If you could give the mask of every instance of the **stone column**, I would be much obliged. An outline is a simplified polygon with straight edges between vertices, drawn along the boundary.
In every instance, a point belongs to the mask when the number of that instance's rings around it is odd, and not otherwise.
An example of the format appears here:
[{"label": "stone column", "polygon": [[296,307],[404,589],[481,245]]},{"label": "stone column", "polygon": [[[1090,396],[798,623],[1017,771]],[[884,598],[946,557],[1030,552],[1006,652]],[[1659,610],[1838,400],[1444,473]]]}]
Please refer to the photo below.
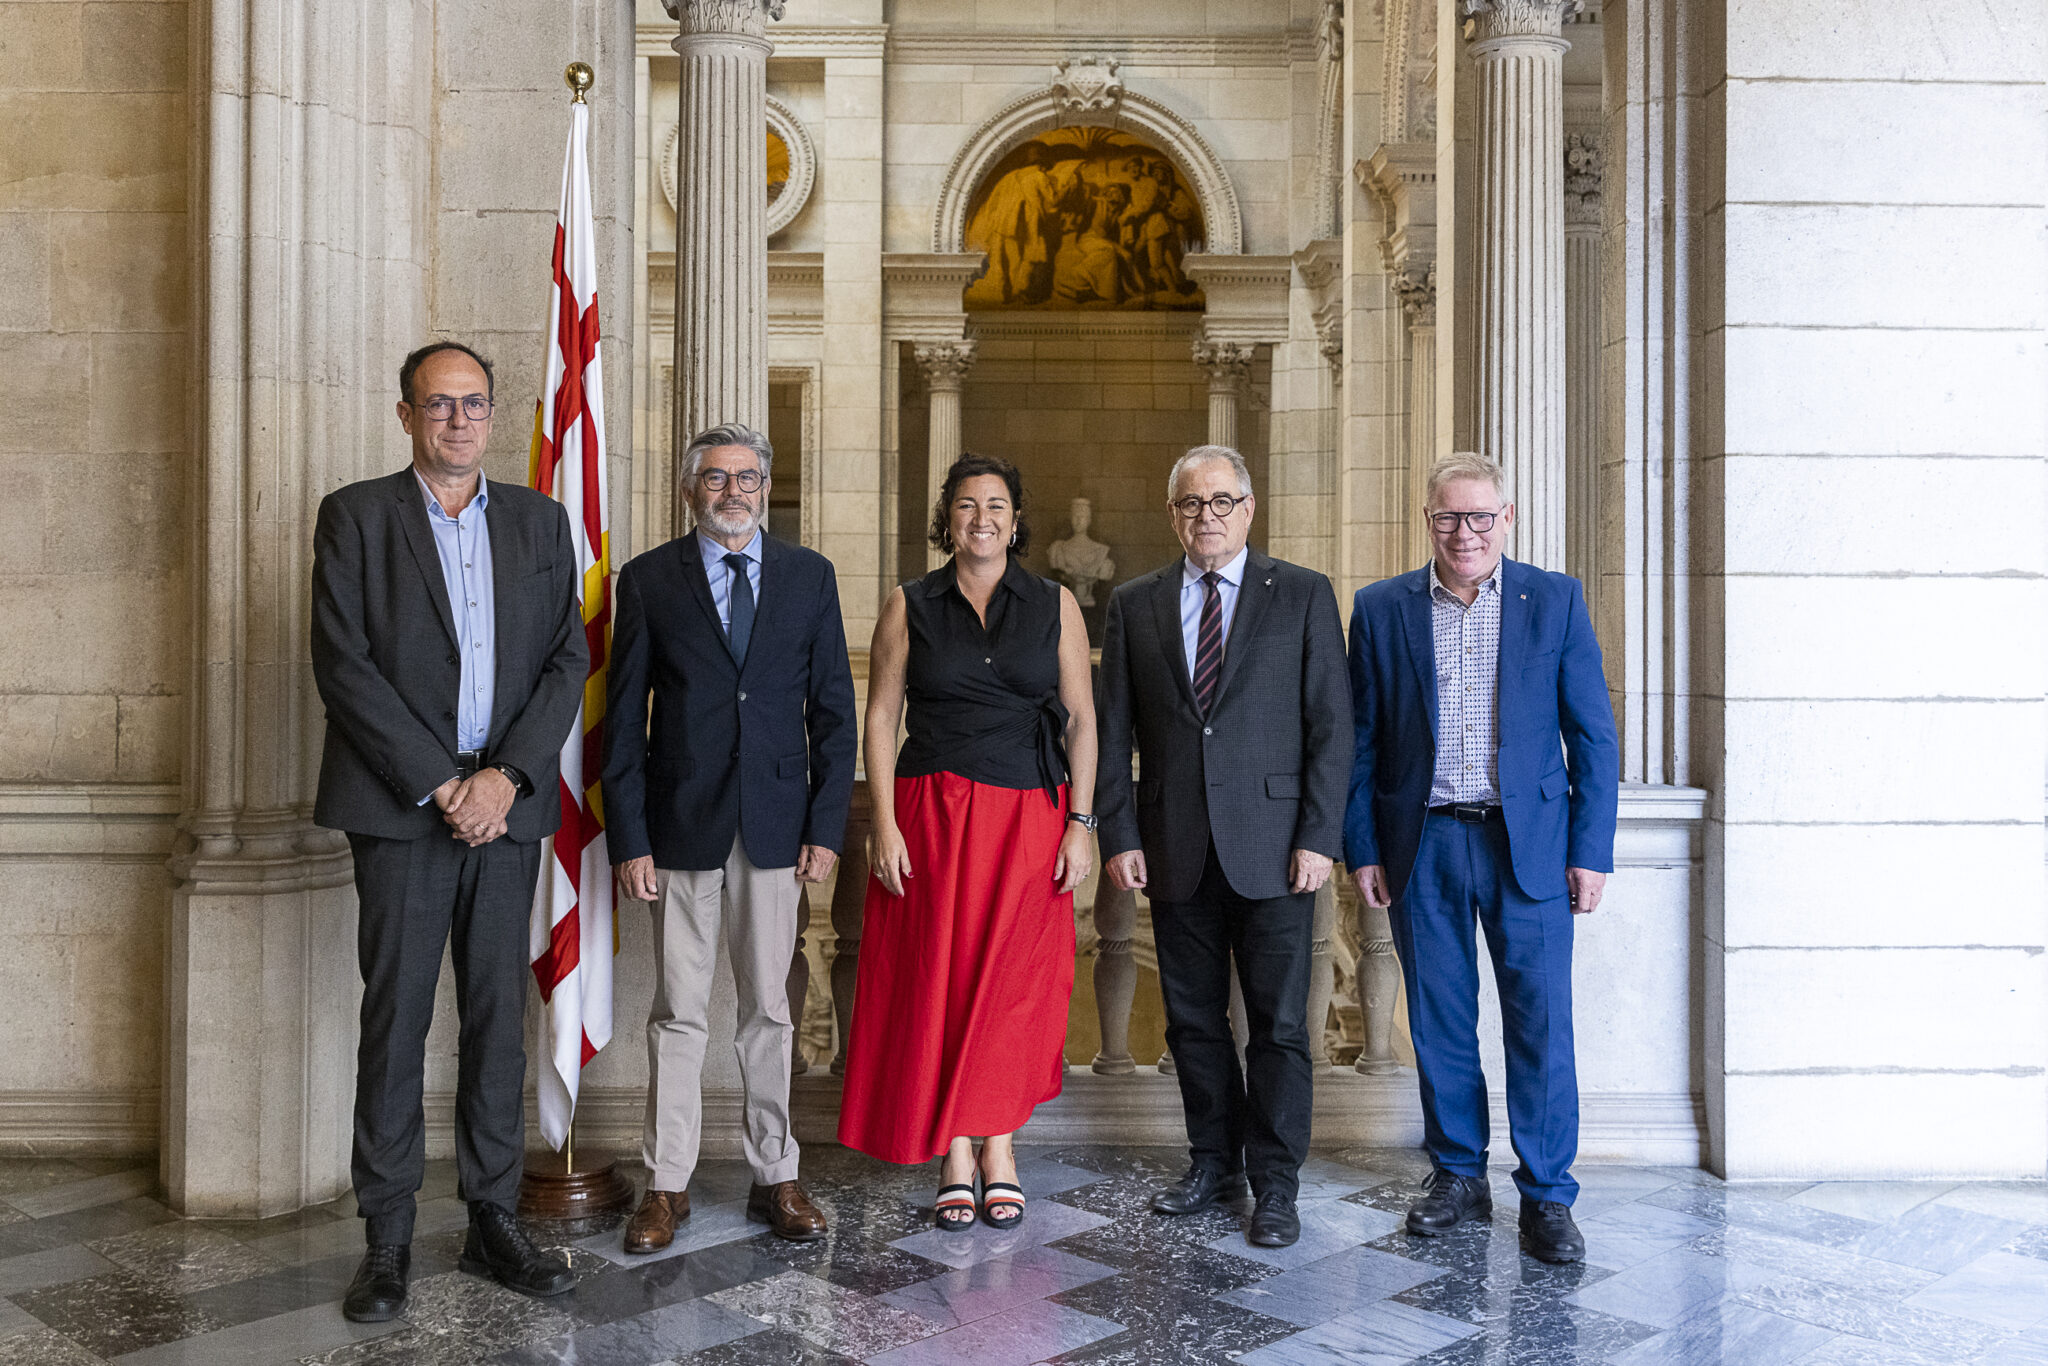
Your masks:
[{"label": "stone column", "polygon": [[[736,421],[765,432],[767,424],[766,62],[772,48],[765,35],[766,20],[782,18],[784,0],[663,0],[668,12],[681,23],[673,45],[681,59],[677,194],[675,346],[676,424],[675,452],[680,455],[693,435],[712,425]],[[680,488],[672,490],[672,528],[687,525],[686,497]]]},{"label": "stone column", "polygon": [[1474,21],[1473,57],[1477,83],[1475,444],[1481,453],[1501,460],[1518,514],[1508,553],[1549,570],[1565,564],[1563,85],[1564,23],[1580,0],[1461,0],[1460,14]]},{"label": "stone column", "polygon": [[[945,475],[961,453],[961,392],[965,376],[975,360],[976,345],[971,339],[951,342],[917,344],[913,352],[927,383],[929,395],[928,453],[925,508],[934,507],[943,487]],[[937,568],[947,558],[934,548],[928,554],[928,567]]]},{"label": "stone column", "polygon": [[259,7],[211,6],[194,22],[212,84],[195,109],[206,124],[194,198],[199,343],[193,361],[199,444],[191,483],[193,636],[185,810],[175,853],[167,953],[161,1170],[170,1203],[185,1215],[258,1219],[334,1198],[348,1189],[356,1024],[355,905],[346,839],[310,823],[324,718],[308,664],[312,527],[320,497],[344,483],[401,466],[406,448],[392,415],[396,361],[425,334],[423,242],[431,68],[431,33],[415,31],[412,8],[283,1]]},{"label": "stone column", "polygon": [[1427,474],[1436,456],[1436,399],[1437,377],[1436,330],[1436,272],[1433,264],[1415,267],[1395,278],[1395,284],[1408,324],[1409,339],[1407,419],[1405,434],[1407,453],[1407,559],[1411,568],[1422,565],[1433,551],[1421,514],[1426,501]]},{"label": "stone column", "polygon": [[1597,556],[1601,318],[1601,212],[1600,199],[1601,153],[1596,132],[1570,133],[1564,150],[1566,335],[1566,571],[1582,581],[1590,607],[1598,585]]},{"label": "stone column", "polygon": [[1238,449],[1238,409],[1240,396],[1249,376],[1254,347],[1249,343],[1214,341],[1204,338],[1193,343],[1193,359],[1208,375],[1208,443]]},{"label": "stone column", "polygon": [[1395,956],[1388,909],[1371,907],[1357,900],[1359,951],[1355,985],[1363,1028],[1363,1047],[1353,1067],[1360,1075],[1385,1075],[1399,1070],[1392,1048],[1392,1033],[1400,981],[1400,968]]},{"label": "stone column", "polygon": [[1091,1069],[1098,1074],[1122,1075],[1134,1072],[1136,1064],[1129,1051],[1130,1016],[1135,996],[1136,968],[1132,942],[1136,926],[1136,893],[1118,890],[1107,876],[1098,878],[1092,914],[1098,940],[1093,975],[1101,1043]]}]

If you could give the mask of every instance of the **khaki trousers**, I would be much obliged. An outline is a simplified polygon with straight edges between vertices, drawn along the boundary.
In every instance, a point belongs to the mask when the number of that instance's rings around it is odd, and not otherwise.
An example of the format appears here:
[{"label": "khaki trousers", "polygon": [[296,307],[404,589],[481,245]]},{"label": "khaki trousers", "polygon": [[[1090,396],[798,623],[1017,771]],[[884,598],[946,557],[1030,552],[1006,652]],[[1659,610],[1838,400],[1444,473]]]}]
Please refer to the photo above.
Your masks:
[{"label": "khaki trousers", "polygon": [[719,940],[725,941],[737,991],[736,1053],[744,1087],[744,1153],[756,1182],[766,1185],[797,1179],[799,1154],[789,1118],[790,1063],[794,1032],[786,985],[795,941],[800,888],[790,867],[763,870],[752,866],[738,837],[723,868],[702,871],[656,870],[656,900],[651,904],[658,978],[647,1030],[650,1071],[643,1155],[654,1190],[685,1191],[698,1159],[702,1126],[701,1074],[708,1033],[708,1007]]}]

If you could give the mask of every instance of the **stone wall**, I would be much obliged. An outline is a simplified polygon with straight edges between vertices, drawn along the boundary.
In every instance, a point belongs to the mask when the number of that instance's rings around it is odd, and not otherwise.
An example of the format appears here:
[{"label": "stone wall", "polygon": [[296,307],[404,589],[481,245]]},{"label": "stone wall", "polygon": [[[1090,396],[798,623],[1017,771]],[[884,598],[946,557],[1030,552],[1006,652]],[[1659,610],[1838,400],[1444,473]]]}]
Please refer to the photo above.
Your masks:
[{"label": "stone wall", "polygon": [[0,1029],[11,1042],[0,1062],[0,1142],[46,1115],[92,1145],[147,1146],[156,1130],[166,880],[161,868],[182,767],[187,607],[188,358],[192,342],[187,6],[183,3],[45,3],[0,5],[0,336],[0,482],[0,632],[11,642],[0,667],[0,931],[11,951]]}]

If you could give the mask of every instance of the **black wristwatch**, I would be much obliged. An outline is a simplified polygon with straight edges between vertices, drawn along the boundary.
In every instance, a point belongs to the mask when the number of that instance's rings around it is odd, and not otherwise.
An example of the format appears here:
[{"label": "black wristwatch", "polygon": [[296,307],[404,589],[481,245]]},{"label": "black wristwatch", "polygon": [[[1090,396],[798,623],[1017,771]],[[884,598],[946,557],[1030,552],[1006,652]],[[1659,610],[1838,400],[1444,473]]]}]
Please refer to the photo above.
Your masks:
[{"label": "black wristwatch", "polygon": [[1097,816],[1089,813],[1069,812],[1066,817],[1068,821],[1080,824],[1084,830],[1092,832],[1098,828],[1099,820]]},{"label": "black wristwatch", "polygon": [[508,764],[500,762],[492,765],[512,783],[517,794],[523,797],[531,794],[531,785],[521,771]]}]

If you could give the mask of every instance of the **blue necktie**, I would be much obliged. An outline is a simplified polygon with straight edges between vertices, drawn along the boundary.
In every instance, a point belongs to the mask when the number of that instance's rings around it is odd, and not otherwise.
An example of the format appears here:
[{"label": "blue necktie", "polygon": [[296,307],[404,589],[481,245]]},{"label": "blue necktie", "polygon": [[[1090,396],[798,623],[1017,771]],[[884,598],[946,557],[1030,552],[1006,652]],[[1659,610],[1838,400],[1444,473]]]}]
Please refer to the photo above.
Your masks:
[{"label": "blue necktie", "polygon": [[746,656],[755,613],[755,603],[747,566],[747,557],[736,552],[726,554],[723,558],[732,576],[729,593],[729,646],[736,663],[743,663]]},{"label": "blue necktie", "polygon": [[1219,585],[1221,577],[1217,571],[1208,571],[1201,578],[1205,591],[1205,597],[1199,620],[1195,666],[1191,680],[1198,709],[1206,718],[1212,704],[1223,653],[1221,599]]}]

